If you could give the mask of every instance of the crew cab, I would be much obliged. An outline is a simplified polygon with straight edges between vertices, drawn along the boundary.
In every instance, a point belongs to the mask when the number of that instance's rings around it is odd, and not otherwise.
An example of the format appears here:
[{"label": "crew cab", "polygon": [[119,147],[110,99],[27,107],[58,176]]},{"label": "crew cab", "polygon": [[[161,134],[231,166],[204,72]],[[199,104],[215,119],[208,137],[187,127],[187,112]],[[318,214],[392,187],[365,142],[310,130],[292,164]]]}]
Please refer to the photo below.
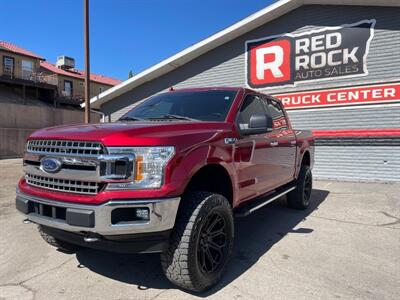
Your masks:
[{"label": "crew cab", "polygon": [[114,123],[61,126],[38,130],[28,138],[23,163],[25,173],[17,187],[16,208],[25,215],[25,223],[37,223],[39,231],[46,242],[64,251],[74,251],[83,246],[120,252],[137,253],[161,252],[161,265],[169,280],[183,288],[194,291],[203,291],[215,285],[221,277],[231,256],[234,239],[234,217],[246,215],[276,199],[286,195],[288,206],[297,209],[305,209],[309,206],[312,187],[312,170],[314,158],[314,139],[309,131],[293,129],[283,106],[278,99],[249,89],[225,87],[175,90],[155,95],[142,102]]}]

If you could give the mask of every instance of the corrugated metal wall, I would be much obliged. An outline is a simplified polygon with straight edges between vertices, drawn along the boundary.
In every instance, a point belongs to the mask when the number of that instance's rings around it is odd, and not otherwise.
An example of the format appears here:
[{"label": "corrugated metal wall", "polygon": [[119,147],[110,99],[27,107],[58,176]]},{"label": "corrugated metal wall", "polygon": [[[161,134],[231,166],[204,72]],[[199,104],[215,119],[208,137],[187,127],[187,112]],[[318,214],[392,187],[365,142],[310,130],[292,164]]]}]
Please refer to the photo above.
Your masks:
[{"label": "corrugated metal wall", "polygon": [[321,179],[335,179],[351,181],[400,181],[400,147],[374,146],[316,146],[315,151],[315,160],[314,177]]},{"label": "corrugated metal wall", "polygon": [[[264,91],[273,94],[315,89],[319,89],[357,85],[400,81],[400,9],[391,7],[334,6],[306,5],[293,11],[205,54],[169,73],[153,80],[103,105],[102,110],[115,120],[130,109],[137,101],[165,90],[172,86],[177,88],[215,86],[245,86],[245,41],[288,32],[298,33],[327,26],[335,26],[354,23],[366,19],[376,19],[374,36],[371,42],[367,61],[368,75],[363,77],[340,79],[299,84],[295,87],[268,89]],[[398,164],[400,160],[400,147],[369,147],[365,146],[343,147],[337,146],[317,146],[315,177],[360,180],[400,180],[400,172],[398,172]],[[294,126],[300,129],[339,129],[362,128],[400,128],[400,106],[383,106],[330,109],[297,110],[289,112]]]},{"label": "corrugated metal wall", "polygon": [[288,112],[293,126],[300,129],[353,129],[376,128],[400,128],[400,106],[379,106],[369,107],[365,106],[363,107],[342,109],[324,109],[302,110],[289,110]]}]

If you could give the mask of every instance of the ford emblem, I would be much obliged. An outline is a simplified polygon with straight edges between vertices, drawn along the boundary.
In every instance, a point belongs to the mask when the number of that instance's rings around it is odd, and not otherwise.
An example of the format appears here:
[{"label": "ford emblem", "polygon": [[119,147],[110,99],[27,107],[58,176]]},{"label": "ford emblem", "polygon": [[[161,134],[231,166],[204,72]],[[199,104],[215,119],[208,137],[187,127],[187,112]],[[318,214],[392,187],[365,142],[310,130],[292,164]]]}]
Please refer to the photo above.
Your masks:
[{"label": "ford emblem", "polygon": [[46,157],[41,160],[41,169],[46,172],[49,173],[54,173],[58,172],[61,168],[62,164],[58,159]]}]

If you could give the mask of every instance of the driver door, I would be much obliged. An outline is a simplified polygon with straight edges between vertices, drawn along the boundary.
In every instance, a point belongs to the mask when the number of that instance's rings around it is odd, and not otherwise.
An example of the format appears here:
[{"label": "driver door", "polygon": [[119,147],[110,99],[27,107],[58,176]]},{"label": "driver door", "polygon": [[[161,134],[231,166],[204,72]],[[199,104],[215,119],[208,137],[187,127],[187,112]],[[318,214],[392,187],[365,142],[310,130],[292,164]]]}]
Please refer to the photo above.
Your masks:
[{"label": "driver door", "polygon": [[238,166],[239,192],[240,201],[245,201],[269,190],[275,185],[275,168],[276,166],[272,157],[274,151],[270,144],[270,138],[267,132],[258,134],[244,135],[242,130],[249,128],[250,117],[254,114],[267,113],[264,107],[263,99],[260,96],[251,94],[246,96],[243,102],[237,118],[237,124],[239,131],[241,131],[241,136],[235,144],[236,150],[236,161]]}]

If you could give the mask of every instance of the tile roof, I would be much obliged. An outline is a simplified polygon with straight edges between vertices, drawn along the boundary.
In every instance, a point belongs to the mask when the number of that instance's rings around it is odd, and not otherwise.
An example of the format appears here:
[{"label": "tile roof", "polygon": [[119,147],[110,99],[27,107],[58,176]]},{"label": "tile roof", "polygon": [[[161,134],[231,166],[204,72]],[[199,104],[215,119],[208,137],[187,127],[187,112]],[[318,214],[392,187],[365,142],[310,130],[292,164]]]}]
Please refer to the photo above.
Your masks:
[{"label": "tile roof", "polygon": [[[47,70],[56,74],[62,75],[75,78],[84,80],[85,72],[80,70],[74,69],[66,70],[56,67],[55,65],[45,61],[42,61],[40,64],[41,67]],[[116,85],[121,82],[120,80],[108,77],[102,75],[96,74],[91,73],[90,78],[91,81],[113,86]]]},{"label": "tile roof", "polygon": [[42,60],[46,60],[44,58],[30,51],[20,47],[14,44],[4,41],[0,41],[0,49],[2,48],[15,53],[28,56]]}]

